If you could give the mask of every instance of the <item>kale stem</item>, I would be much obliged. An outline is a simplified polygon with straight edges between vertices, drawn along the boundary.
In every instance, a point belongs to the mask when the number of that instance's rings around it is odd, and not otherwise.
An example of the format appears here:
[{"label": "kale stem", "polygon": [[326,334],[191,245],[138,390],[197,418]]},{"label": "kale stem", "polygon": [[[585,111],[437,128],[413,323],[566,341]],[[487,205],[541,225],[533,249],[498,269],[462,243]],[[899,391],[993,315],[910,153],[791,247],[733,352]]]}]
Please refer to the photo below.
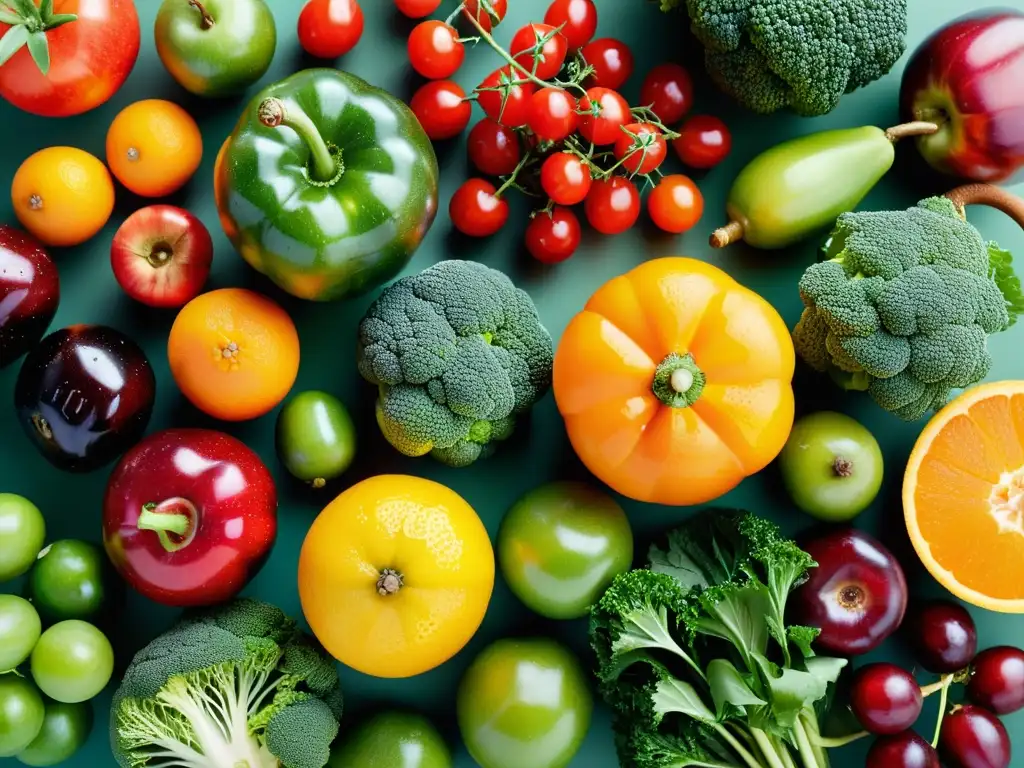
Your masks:
[{"label": "kale stem", "polygon": [[820,762],[816,753],[811,743],[806,730],[799,716],[798,716],[794,725],[794,732],[800,757],[803,763],[805,768],[820,768]]},{"label": "kale stem", "polygon": [[780,737],[771,737],[776,748],[776,752],[780,757],[785,768],[798,768],[785,742]]},{"label": "kale stem", "polygon": [[804,727],[812,747],[817,757],[818,763],[823,768],[827,768],[829,764],[828,757],[825,748],[818,743],[821,735],[817,716],[812,707],[806,707],[803,712],[799,715],[803,722]]},{"label": "kale stem", "polygon": [[781,759],[768,735],[762,730],[755,728],[751,728],[751,733],[760,750],[766,764],[768,768],[790,768]]},{"label": "kale stem", "polygon": [[738,741],[726,727],[717,723],[714,727],[716,732],[733,748],[743,761],[749,768],[761,768],[760,764],[756,758]]}]

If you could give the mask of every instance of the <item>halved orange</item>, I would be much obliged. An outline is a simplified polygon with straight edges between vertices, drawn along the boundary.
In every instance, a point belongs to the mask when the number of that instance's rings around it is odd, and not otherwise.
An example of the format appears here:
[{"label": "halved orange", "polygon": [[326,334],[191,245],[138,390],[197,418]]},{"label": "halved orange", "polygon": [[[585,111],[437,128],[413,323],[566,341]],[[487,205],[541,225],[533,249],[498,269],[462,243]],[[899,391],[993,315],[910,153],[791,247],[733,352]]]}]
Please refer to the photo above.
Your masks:
[{"label": "halved orange", "polygon": [[944,586],[961,600],[990,610],[1007,613],[1024,613],[1024,381],[1013,380],[990,383],[968,390],[937,412],[919,437],[907,465],[903,489],[904,512],[911,541],[928,571]]}]

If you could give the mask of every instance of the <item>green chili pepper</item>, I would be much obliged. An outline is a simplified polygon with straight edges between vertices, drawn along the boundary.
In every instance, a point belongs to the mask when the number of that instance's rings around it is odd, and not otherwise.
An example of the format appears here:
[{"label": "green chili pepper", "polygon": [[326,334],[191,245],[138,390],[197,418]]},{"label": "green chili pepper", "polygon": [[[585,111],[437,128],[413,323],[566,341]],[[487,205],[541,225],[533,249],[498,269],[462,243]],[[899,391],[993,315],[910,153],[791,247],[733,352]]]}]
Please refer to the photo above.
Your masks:
[{"label": "green chili pepper", "polygon": [[215,172],[216,199],[223,227],[237,250],[249,264],[295,296],[320,302],[358,295],[396,276],[407,264],[433,222],[437,210],[439,169],[432,145],[411,110],[398,99],[352,75],[329,69],[305,70],[265,89],[251,102],[221,152]]}]

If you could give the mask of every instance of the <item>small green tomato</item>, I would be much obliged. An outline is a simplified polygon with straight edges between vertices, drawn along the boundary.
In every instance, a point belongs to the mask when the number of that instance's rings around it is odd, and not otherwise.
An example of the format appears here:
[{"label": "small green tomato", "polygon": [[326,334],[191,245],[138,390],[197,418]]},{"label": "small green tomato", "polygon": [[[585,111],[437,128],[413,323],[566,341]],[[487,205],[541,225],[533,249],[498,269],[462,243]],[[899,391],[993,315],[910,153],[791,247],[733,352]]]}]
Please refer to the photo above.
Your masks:
[{"label": "small green tomato", "polygon": [[86,701],[100,693],[109,681],[113,673],[114,657],[112,646],[104,634],[91,624],[77,620],[68,620],[53,625],[42,634],[31,655],[31,675],[44,694],[57,701],[71,703]]},{"label": "small green tomato", "polygon": [[45,538],[45,522],[42,514],[36,506],[23,497],[8,493],[0,493],[0,582],[11,580],[23,574],[31,567],[43,545]]},{"label": "small green tomato", "polygon": [[356,451],[356,436],[354,424],[343,403],[328,393],[317,391],[306,391],[292,398],[283,408],[279,415],[276,428],[277,450],[283,464],[293,476],[318,488],[342,474],[352,464]]},{"label": "small green tomato", "polygon": [[327,768],[444,768],[452,768],[453,764],[451,754],[444,740],[429,720],[422,716],[411,713],[393,711],[380,713],[358,727],[332,749]]},{"label": "small green tomato", "polygon": [[41,634],[41,619],[32,604],[19,596],[7,594],[0,594],[0,674],[14,669],[28,658]]},{"label": "small green tomato", "polygon": [[28,680],[12,673],[0,676],[0,757],[12,757],[28,746],[38,735],[43,725],[45,709],[43,699],[36,687]]},{"label": "small green tomato", "polygon": [[48,700],[45,704],[45,712],[42,727],[35,739],[24,749],[15,755],[18,761],[27,766],[52,766],[63,762],[73,756],[87,740],[93,724],[93,707],[89,702],[73,703],[65,703]]},{"label": "small green tomato", "polygon": [[43,617],[51,621],[60,621],[70,619],[89,619],[100,611],[106,597],[107,580],[109,576],[109,563],[103,551],[97,546],[88,542],[75,540],[62,540],[53,543],[40,552],[38,560],[28,578],[28,595]]}]

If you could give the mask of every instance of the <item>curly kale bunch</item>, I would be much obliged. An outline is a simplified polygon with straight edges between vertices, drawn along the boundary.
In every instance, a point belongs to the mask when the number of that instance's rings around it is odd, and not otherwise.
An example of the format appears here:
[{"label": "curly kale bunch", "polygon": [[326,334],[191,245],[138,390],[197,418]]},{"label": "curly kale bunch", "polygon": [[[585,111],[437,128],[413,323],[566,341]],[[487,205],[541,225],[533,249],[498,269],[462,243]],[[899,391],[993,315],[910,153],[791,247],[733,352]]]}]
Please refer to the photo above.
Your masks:
[{"label": "curly kale bunch", "polygon": [[704,46],[707,70],[716,84],[746,107],[758,113],[770,113],[788,106],[805,117],[825,114],[834,109],[842,96],[874,81],[888,73],[904,51],[907,28],[907,0],[704,0],[659,0],[663,10],[686,6],[694,33]]},{"label": "curly kale bunch", "polygon": [[428,454],[449,465],[459,467],[470,465],[492,447],[492,443],[511,436],[516,416],[527,411],[550,389],[554,349],[550,334],[541,324],[534,302],[503,273],[473,261],[450,260],[438,263],[419,274],[396,281],[371,305],[359,328],[358,368],[364,378],[378,387],[377,420],[385,437],[397,450],[412,457]]},{"label": "curly kale bunch", "polygon": [[992,361],[987,349],[988,335],[1008,329],[1024,309],[1020,283],[1010,268],[1010,254],[985,241],[948,198],[928,198],[907,211],[848,213],[840,216],[826,249],[826,260],[807,269],[798,286],[806,308],[793,333],[797,353],[814,369],[828,372],[846,389],[867,390],[880,406],[905,420],[915,420],[946,403],[952,390],[973,385],[987,375]]}]

